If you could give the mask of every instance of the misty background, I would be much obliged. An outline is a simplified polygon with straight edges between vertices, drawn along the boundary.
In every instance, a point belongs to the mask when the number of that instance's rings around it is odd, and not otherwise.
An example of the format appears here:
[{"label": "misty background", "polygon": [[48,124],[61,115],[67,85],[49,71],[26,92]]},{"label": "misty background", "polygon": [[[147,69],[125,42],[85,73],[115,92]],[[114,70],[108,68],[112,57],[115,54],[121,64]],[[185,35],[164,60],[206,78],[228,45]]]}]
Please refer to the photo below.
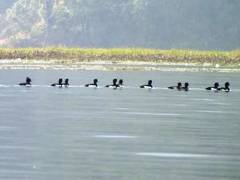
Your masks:
[{"label": "misty background", "polygon": [[36,47],[57,46],[99,48],[111,48],[132,47],[171,49],[170,48],[213,50],[231,50],[240,48],[240,0],[0,0],[0,47],[27,47],[31,46]]}]

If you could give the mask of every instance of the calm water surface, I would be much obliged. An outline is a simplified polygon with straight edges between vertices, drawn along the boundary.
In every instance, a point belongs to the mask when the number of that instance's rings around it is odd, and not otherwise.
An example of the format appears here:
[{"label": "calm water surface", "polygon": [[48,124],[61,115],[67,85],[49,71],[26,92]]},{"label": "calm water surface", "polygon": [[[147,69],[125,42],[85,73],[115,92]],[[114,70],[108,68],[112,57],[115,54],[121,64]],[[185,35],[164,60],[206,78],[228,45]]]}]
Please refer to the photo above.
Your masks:
[{"label": "calm water surface", "polygon": [[[0,180],[7,180],[100,180],[224,180],[240,180],[240,113],[239,109],[240,103],[240,74],[222,73],[190,73],[168,72],[118,72],[78,71],[0,70]],[[115,90],[103,88],[95,89],[89,89],[81,86],[92,81],[93,78],[98,78],[100,87],[110,83],[114,77],[124,79],[127,87],[121,90]],[[207,92],[202,89],[216,81],[222,82],[230,81],[233,90],[229,93],[221,93]],[[188,92],[180,92],[168,90],[164,87],[176,84],[179,81],[188,81],[193,89]],[[48,87],[51,83],[55,82],[59,77],[68,78],[73,86],[68,88],[60,88]],[[29,88],[14,86],[27,76],[31,76],[34,86]],[[154,86],[159,88],[149,90],[136,88],[149,79],[153,80]]]}]

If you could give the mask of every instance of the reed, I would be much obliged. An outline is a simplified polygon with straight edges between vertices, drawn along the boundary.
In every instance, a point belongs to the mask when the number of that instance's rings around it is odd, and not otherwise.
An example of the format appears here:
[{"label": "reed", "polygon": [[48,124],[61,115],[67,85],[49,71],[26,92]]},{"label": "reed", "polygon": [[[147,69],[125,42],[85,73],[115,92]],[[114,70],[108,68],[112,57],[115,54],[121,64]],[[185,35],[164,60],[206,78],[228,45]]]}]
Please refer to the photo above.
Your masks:
[{"label": "reed", "polygon": [[72,60],[81,62],[84,61],[132,61],[155,62],[159,63],[163,62],[176,63],[194,63],[201,64],[208,63],[212,64],[229,65],[240,65],[240,50],[226,51],[202,51],[186,49],[187,50],[169,49],[171,50],[148,49],[135,48],[123,49],[118,48],[114,49],[92,49],[76,48],[54,47],[49,47],[47,48],[0,48],[0,59],[32,59],[36,60],[40,59],[43,60],[59,60],[59,62],[71,62]]}]

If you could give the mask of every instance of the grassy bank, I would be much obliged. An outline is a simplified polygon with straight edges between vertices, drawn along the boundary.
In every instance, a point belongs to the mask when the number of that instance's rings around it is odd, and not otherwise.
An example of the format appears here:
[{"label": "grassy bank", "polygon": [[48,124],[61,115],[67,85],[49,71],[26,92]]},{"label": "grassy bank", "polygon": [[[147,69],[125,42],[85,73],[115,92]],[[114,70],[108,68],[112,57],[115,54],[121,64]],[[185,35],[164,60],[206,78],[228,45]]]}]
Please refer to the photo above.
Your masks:
[{"label": "grassy bank", "polygon": [[58,60],[63,63],[68,61],[73,62],[109,61],[116,62],[123,61],[139,61],[143,62],[166,63],[193,63],[201,65],[205,64],[205,63],[213,65],[220,64],[218,65],[233,66],[240,66],[240,50],[230,51],[208,51],[186,50],[168,50],[146,49],[91,49],[69,48],[10,48],[0,48],[0,59],[23,59],[34,60]]}]

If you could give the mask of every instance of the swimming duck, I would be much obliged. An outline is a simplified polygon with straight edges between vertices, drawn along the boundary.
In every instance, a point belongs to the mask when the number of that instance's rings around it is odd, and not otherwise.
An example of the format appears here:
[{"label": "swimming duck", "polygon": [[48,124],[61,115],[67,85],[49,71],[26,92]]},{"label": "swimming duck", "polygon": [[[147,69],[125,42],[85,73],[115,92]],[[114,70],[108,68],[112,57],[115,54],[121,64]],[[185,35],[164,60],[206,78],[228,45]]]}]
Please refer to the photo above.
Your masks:
[{"label": "swimming duck", "polygon": [[125,85],[123,85],[123,81],[124,80],[120,79],[117,85],[117,88],[121,88]]},{"label": "swimming duck", "polygon": [[230,92],[230,83],[228,82],[226,82],[224,87],[219,88],[219,90],[227,92]]},{"label": "swimming duck", "polygon": [[29,86],[27,87],[31,86],[31,78],[27,77],[26,77],[26,82],[22,83],[19,83],[20,86]]},{"label": "swimming duck", "polygon": [[145,88],[149,89],[153,88],[152,84],[152,80],[149,80],[147,85],[141,85],[140,88]]},{"label": "swimming duck", "polygon": [[111,85],[106,85],[105,87],[109,88],[113,88],[116,89],[117,87],[117,79],[115,79],[117,78],[113,79],[113,84]]},{"label": "swimming duck", "polygon": [[97,88],[98,87],[97,82],[98,84],[98,79],[94,79],[92,84],[86,84],[85,87],[92,87]]},{"label": "swimming duck", "polygon": [[63,80],[62,78],[59,78],[58,83],[54,83],[50,85],[52,86],[56,87],[54,86],[61,87],[62,87],[63,83],[62,84]]},{"label": "swimming duck", "polygon": [[219,89],[219,83],[217,82],[215,82],[213,87],[207,87],[206,90],[211,90],[218,91]]},{"label": "swimming duck", "polygon": [[176,88],[178,90],[182,90],[183,86],[182,88],[182,83],[180,82],[178,82],[177,86],[171,86],[167,88],[170,89],[175,89]]},{"label": "swimming duck", "polygon": [[189,83],[187,82],[185,82],[184,87],[181,88],[182,90],[189,91]]},{"label": "swimming duck", "polygon": [[70,86],[69,85],[69,80],[70,79],[66,78],[64,84],[62,84],[66,87]]}]

